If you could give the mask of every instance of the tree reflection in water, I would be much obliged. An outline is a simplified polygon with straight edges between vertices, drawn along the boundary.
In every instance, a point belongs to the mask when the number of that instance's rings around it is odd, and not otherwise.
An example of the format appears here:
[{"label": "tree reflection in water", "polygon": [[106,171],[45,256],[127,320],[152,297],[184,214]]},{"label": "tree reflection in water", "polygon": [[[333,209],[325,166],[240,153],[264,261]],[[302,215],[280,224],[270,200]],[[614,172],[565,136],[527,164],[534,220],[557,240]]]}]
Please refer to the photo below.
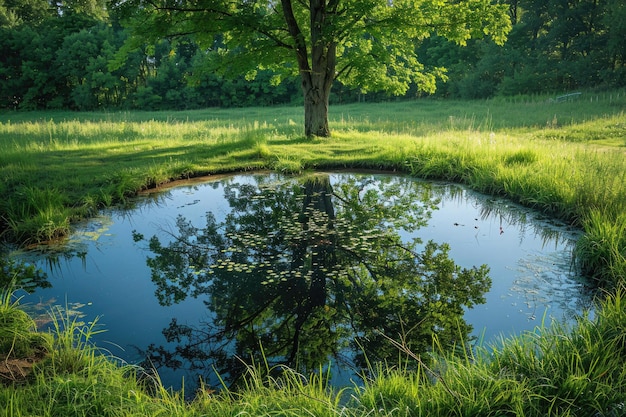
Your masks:
[{"label": "tree reflection in water", "polygon": [[[368,362],[386,361],[388,365],[400,360],[399,352],[385,337],[403,341],[413,353],[420,354],[430,350],[435,336],[442,346],[449,346],[469,337],[471,326],[463,320],[464,309],[483,302],[491,283],[486,265],[469,269],[460,268],[449,256],[448,245],[400,237],[425,225],[437,201],[430,186],[399,177],[345,177],[333,187],[327,174],[318,174],[276,183],[258,176],[257,184],[225,184],[225,196],[231,210],[221,222],[211,213],[206,213],[206,226],[197,227],[180,215],[176,222],[176,229],[166,243],[155,236],[147,241],[152,254],[147,260],[159,302],[164,305],[176,304],[189,296],[206,298],[208,320],[201,326],[190,326],[173,320],[162,333],[175,348],[151,345],[146,353],[154,366],[188,367],[206,378],[213,369],[231,383],[235,383],[245,369],[244,362],[283,364],[306,373],[314,371],[330,361],[347,360],[359,370]],[[144,237],[135,233],[136,242]]]}]

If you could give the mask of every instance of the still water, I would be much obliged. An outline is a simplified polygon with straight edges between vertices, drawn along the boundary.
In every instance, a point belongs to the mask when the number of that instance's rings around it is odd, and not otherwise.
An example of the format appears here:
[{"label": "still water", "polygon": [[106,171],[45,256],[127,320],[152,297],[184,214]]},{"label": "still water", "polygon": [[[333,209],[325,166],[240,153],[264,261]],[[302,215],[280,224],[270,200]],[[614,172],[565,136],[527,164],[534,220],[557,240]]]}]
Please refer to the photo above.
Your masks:
[{"label": "still water", "polygon": [[267,361],[269,365],[284,364],[307,372],[332,361],[335,383],[347,383],[367,362],[399,357],[387,338],[403,339],[414,353],[425,353],[431,346],[434,333],[445,346],[465,337],[487,343],[558,320],[570,320],[591,305],[589,290],[569,267],[576,231],[501,199],[483,196],[455,185],[424,182],[407,177],[376,174],[320,173],[301,178],[267,174],[235,175],[201,183],[187,184],[138,198],[132,209],[109,211],[78,226],[70,240],[61,247],[49,247],[18,254],[46,271],[51,288],[38,288],[21,300],[34,315],[44,314],[51,305],[62,305],[87,323],[96,319],[105,332],[96,336],[95,344],[123,361],[156,367],[165,385],[180,389],[182,377],[191,388],[199,378],[217,385],[216,371],[229,383],[236,383],[245,363]]}]

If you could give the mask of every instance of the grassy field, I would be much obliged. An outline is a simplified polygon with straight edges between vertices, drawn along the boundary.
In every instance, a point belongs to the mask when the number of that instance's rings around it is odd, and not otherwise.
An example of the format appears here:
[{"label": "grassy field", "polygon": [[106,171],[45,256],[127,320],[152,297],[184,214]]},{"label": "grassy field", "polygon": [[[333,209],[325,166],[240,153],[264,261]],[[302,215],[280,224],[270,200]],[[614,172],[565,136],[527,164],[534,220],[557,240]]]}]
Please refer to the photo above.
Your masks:
[{"label": "grassy field", "polygon": [[[576,247],[575,264],[609,295],[594,321],[584,320],[573,329],[554,328],[508,341],[499,349],[464,358],[441,358],[446,365],[418,375],[386,370],[380,378],[343,396],[328,390],[322,378],[312,377],[306,384],[299,376],[286,374],[285,380],[267,383],[251,372],[250,392],[201,395],[189,405],[180,396],[155,387],[151,394],[130,377],[136,370],[111,364],[87,346],[90,329],[71,325],[52,342],[42,339],[40,350],[50,352],[46,364],[35,370],[29,384],[0,388],[0,403],[8,404],[4,415],[33,415],[35,403],[47,415],[391,415],[588,415],[617,416],[625,412],[626,309],[621,290],[626,281],[626,92],[584,94],[577,101],[557,103],[546,97],[522,97],[470,102],[426,100],[336,106],[331,109],[332,138],[303,138],[301,109],[291,107],[144,113],[7,113],[0,115],[0,204],[0,228],[5,239],[25,244],[67,236],[74,220],[89,216],[106,206],[121,204],[140,190],[159,186],[176,179],[265,168],[290,173],[319,169],[379,169],[462,183],[481,192],[504,196],[580,227],[585,232]],[[58,365],[54,355],[63,355],[64,366]],[[7,312],[17,309],[6,300]]]},{"label": "grassy field", "polygon": [[623,233],[626,198],[624,152],[626,148],[626,92],[598,95],[587,94],[575,102],[555,103],[544,97],[458,102],[430,100],[335,106],[330,113],[333,138],[306,139],[302,137],[302,110],[294,107],[145,113],[9,113],[0,115],[0,194],[8,197],[0,200],[0,229],[6,239],[28,244],[67,236],[73,220],[92,215],[102,207],[119,204],[142,189],[156,187],[171,180],[244,170],[269,169],[295,173],[310,169],[365,168],[407,172],[420,177],[457,181],[486,193],[503,195],[579,226],[587,232],[576,256],[580,266],[595,279],[611,282],[624,275],[623,251],[626,244]]}]

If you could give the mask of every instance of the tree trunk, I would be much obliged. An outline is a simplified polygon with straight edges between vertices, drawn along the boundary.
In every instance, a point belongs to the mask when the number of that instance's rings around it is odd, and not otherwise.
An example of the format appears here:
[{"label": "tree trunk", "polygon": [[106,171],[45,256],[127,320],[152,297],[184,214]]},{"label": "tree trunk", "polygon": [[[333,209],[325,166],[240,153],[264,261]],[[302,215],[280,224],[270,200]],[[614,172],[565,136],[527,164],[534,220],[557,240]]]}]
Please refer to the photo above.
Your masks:
[{"label": "tree trunk", "polygon": [[304,98],[305,122],[305,133],[306,137],[316,136],[327,137],[331,135],[328,123],[328,111],[330,90],[335,77],[336,59],[336,43],[323,34],[323,29],[326,24],[328,9],[327,0],[310,0],[310,21],[311,39],[310,70],[301,67],[302,87]]},{"label": "tree trunk", "polygon": [[328,122],[329,90],[327,93],[325,88],[316,85],[312,85],[311,79],[317,77],[309,77],[303,76],[302,87],[304,98],[305,134],[308,137],[316,136],[325,137],[331,136]]},{"label": "tree trunk", "polygon": [[305,37],[299,27],[292,8],[291,0],[281,0],[288,30],[294,41],[294,49],[300,72],[302,82],[301,86],[304,98],[305,126],[305,135],[309,137],[316,136],[327,137],[331,135],[328,123],[328,109],[330,90],[335,77],[336,59],[336,41],[323,33],[328,12],[335,12],[338,2],[331,1],[330,9],[327,0],[309,0],[310,24],[310,55],[305,41]]}]

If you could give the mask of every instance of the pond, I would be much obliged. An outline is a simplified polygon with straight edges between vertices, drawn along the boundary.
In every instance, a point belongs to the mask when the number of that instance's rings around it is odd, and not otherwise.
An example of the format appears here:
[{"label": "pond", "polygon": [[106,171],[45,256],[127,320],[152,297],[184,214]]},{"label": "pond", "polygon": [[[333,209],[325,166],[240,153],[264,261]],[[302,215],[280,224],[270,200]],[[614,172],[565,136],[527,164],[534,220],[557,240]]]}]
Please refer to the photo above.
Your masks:
[{"label": "pond", "polygon": [[414,353],[428,353],[435,335],[443,347],[458,344],[461,339],[489,343],[558,320],[569,320],[591,306],[591,292],[571,269],[571,251],[578,232],[505,200],[483,196],[456,185],[425,182],[410,177],[383,174],[331,172],[292,178],[275,174],[242,174],[183,185],[137,198],[132,209],[109,211],[78,226],[71,238],[60,247],[44,247],[14,255],[34,263],[47,273],[49,288],[38,287],[21,300],[45,328],[45,311],[58,304],[87,323],[96,320],[106,331],[94,337],[96,345],[125,362],[156,368],[165,385],[179,390],[183,376],[187,390],[201,378],[211,385],[218,385],[217,373],[229,384],[236,384],[248,363],[289,366],[309,373],[332,363],[333,384],[348,384],[369,362],[398,360],[398,351],[389,340],[401,341]]}]

